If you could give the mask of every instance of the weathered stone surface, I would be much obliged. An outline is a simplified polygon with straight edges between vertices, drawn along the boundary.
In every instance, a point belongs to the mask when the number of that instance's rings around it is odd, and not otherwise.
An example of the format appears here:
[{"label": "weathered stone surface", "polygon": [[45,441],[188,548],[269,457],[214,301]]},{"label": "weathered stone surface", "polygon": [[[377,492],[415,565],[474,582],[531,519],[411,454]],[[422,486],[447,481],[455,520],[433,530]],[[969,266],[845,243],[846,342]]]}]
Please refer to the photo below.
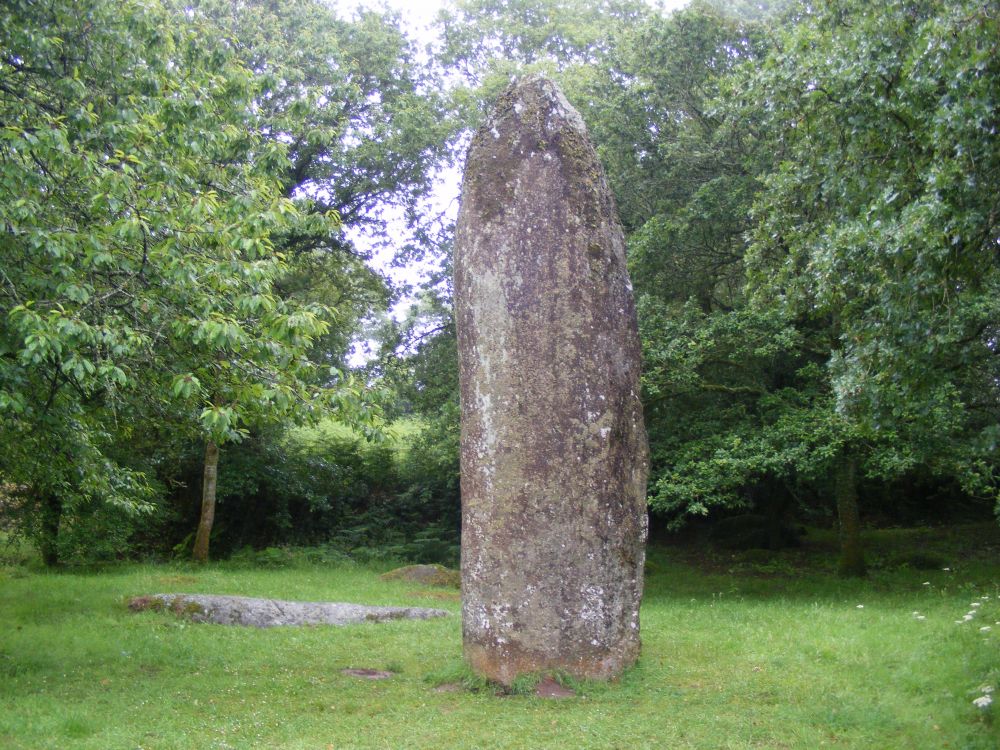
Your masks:
[{"label": "weathered stone surface", "polygon": [[581,118],[551,81],[529,76],[505,90],[471,144],[464,178],[455,249],[455,284],[462,408],[462,575],[464,651],[473,669],[489,678],[509,685],[518,674],[556,669],[587,678],[610,678],[634,662],[639,652],[639,611],[646,530],[645,493],[648,455],[639,395],[640,350],[621,228],[605,178]]},{"label": "weathered stone surface", "polygon": [[199,622],[257,627],[316,625],[320,624],[341,625],[402,619],[426,619],[448,615],[445,610],[408,607],[387,607],[340,603],[287,601],[233,596],[194,594],[154,594],[133,598],[129,603],[129,608],[138,611],[151,609],[170,611]]}]

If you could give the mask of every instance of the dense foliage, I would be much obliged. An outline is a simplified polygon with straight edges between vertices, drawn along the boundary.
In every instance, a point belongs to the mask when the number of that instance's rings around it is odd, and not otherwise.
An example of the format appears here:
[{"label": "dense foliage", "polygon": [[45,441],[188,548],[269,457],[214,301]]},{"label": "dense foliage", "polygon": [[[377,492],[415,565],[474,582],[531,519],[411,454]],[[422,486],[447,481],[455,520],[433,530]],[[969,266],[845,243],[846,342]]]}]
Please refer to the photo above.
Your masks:
[{"label": "dense foliage", "polygon": [[22,2],[7,6],[2,15],[3,226],[4,318],[0,321],[3,476],[56,517],[70,505],[96,499],[141,511],[149,493],[145,470],[118,446],[144,418],[166,421],[176,429],[217,441],[237,438],[255,418],[284,413],[307,398],[304,352],[327,325],[322,305],[290,303],[273,292],[285,262],[273,250],[273,236],[300,228],[308,232],[333,231],[336,217],[308,214],[280,194],[272,174],[286,163],[284,150],[255,138],[251,105],[256,81],[217,41],[193,24],[176,22],[155,5]]},{"label": "dense foliage", "polygon": [[[462,140],[510,75],[541,70],[556,78],[584,116],[605,166],[626,228],[644,352],[644,400],[652,454],[650,510],[665,526],[754,512],[771,547],[787,543],[790,522],[839,523],[844,573],[865,570],[857,533],[862,521],[940,520],[995,504],[998,496],[1000,259],[999,16],[987,0],[915,0],[752,3],[698,0],[668,15],[632,0],[456,0],[439,15],[437,40],[423,54],[391,15],[364,11],[347,20],[317,0],[16,2],[0,11],[0,512],[39,541],[50,561],[184,547],[194,528],[207,447],[226,444],[219,460],[219,551],[288,544],[325,544],[419,559],[449,560],[458,534],[458,406],[454,323],[450,307],[448,232],[434,235],[425,204],[436,168],[459,165]],[[396,290],[365,264],[364,234],[413,258],[415,236],[442,266],[407,315],[386,315]],[[360,329],[379,338],[379,356],[353,377],[346,357]],[[379,411],[407,425],[394,440],[374,429]],[[333,411],[346,426],[295,427]],[[386,221],[395,211],[416,233]]]},{"label": "dense foliage", "polygon": [[[195,13],[175,14],[155,4],[17,2],[2,14],[3,240],[4,317],[0,323],[0,402],[4,450],[0,470],[29,530],[41,539],[48,559],[57,558],[56,538],[63,513],[98,502],[134,511],[149,510],[157,481],[170,483],[170,448],[202,436],[210,445],[243,438],[258,423],[298,419],[329,408],[363,422],[371,411],[362,390],[338,373],[318,369],[313,344],[335,325],[350,325],[362,312],[340,302],[368,273],[356,262],[353,273],[328,274],[317,296],[289,291],[289,280],[308,262],[334,268],[321,257],[291,254],[290,244],[311,237],[310,249],[335,245],[340,223],[339,215],[286,183],[292,164],[285,138],[268,137],[275,115],[258,104],[275,90],[277,80],[268,70],[249,69],[234,51],[235,45]],[[127,450],[133,440],[152,448],[145,453]]]}]

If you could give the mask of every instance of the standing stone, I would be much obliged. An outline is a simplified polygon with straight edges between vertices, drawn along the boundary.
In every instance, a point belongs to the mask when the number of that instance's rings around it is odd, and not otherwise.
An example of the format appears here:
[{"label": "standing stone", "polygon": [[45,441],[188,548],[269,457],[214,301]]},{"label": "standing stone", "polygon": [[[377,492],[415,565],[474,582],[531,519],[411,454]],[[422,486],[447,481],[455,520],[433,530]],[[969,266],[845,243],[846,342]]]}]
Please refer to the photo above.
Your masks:
[{"label": "standing stone", "polygon": [[462,576],[464,652],[475,672],[507,685],[520,674],[557,669],[582,678],[612,678],[635,661],[640,649],[639,620],[646,527],[645,490],[648,454],[639,396],[640,351],[634,305],[626,269],[623,234],[606,180],[581,118],[552,81],[532,75],[514,84],[500,96],[489,118],[473,137],[465,170],[455,249],[455,289],[462,409]]}]

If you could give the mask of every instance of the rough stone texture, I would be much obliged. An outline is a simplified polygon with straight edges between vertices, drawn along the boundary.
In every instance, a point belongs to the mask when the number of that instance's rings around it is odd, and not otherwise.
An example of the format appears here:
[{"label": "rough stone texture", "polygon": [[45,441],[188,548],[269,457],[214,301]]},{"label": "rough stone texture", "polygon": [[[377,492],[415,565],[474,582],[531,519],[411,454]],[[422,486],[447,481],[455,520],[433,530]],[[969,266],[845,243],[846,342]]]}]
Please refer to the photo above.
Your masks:
[{"label": "rough stone texture", "polygon": [[199,622],[257,627],[316,625],[323,624],[338,625],[406,619],[426,619],[448,615],[446,611],[438,609],[370,606],[344,603],[300,602],[230,596],[194,594],[154,594],[133,598],[129,603],[129,608],[138,611],[150,609],[171,611]]},{"label": "rough stone texture", "polygon": [[625,263],[624,239],[610,192],[581,118],[551,81],[529,76],[506,90],[472,141],[466,166],[456,239],[455,276],[462,411],[462,575],[464,652],[474,671],[508,686],[519,674],[557,669],[584,678],[610,678],[634,662],[640,649],[639,620],[646,527],[645,495],[648,455],[639,395],[640,352],[633,300]]}]

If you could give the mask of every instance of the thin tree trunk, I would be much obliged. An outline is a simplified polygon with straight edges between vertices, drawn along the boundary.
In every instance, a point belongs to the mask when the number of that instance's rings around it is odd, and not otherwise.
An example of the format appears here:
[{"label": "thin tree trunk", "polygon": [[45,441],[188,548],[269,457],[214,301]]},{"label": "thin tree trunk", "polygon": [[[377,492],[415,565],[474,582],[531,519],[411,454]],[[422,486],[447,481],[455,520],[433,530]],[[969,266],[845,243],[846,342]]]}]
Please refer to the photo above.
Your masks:
[{"label": "thin tree trunk", "polygon": [[62,503],[60,498],[52,493],[45,493],[41,498],[41,525],[39,541],[39,549],[44,564],[48,567],[54,567],[59,564],[58,537],[62,513]]},{"label": "thin tree trunk", "polygon": [[844,452],[838,460],[835,467],[834,487],[840,530],[840,558],[838,567],[840,575],[850,577],[864,577],[867,572],[863,549],[861,542],[857,484],[857,458],[849,452]]},{"label": "thin tree trunk", "polygon": [[193,559],[198,562],[207,562],[209,555],[209,541],[214,521],[216,499],[217,471],[219,455],[218,445],[210,439],[206,444],[204,460],[201,514],[193,551]]}]

